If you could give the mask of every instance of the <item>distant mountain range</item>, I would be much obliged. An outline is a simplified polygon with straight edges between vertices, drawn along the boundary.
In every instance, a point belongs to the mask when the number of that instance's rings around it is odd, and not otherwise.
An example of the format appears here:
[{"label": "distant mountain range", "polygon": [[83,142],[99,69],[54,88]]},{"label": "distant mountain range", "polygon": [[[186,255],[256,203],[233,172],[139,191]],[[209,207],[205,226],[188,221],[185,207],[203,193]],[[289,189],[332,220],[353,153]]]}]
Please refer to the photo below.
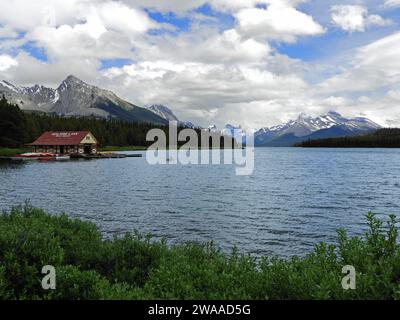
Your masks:
[{"label": "distant mountain range", "polygon": [[[263,128],[259,130],[254,130],[255,142],[255,146],[274,146],[278,147],[289,146],[305,141],[310,140],[348,136],[355,136],[369,133],[381,128],[381,126],[370,120],[362,117],[352,118],[346,118],[336,112],[331,111],[325,115],[316,117],[307,116],[302,113],[297,119],[276,126]],[[208,130],[233,137],[239,142],[245,143],[245,132],[241,132],[241,128],[229,124],[220,130],[214,125],[209,126]]]},{"label": "distant mountain range", "polygon": [[295,120],[276,126],[269,128],[265,128],[258,130],[255,134],[255,145],[260,146],[289,146],[304,141],[325,138],[347,136],[353,136],[365,134],[381,128],[378,124],[364,117],[346,118],[336,112],[331,111],[325,115],[316,117],[312,117],[302,114]]},{"label": "distant mountain range", "polygon": [[26,87],[18,86],[6,81],[0,81],[0,94],[4,94],[9,102],[16,103],[24,110],[31,110],[57,114],[67,116],[93,116],[105,118],[117,118],[122,120],[138,122],[146,122],[158,124],[167,124],[166,119],[149,110],[135,105],[120,98],[112,92],[88,84],[73,76],[69,76],[55,89],[50,88],[40,85],[35,85],[31,87]]},{"label": "distant mountain range", "polygon": [[[19,105],[23,110],[32,110],[68,116],[93,116],[105,118],[115,118],[127,121],[144,122],[159,124],[168,124],[168,121],[177,121],[178,125],[190,128],[201,128],[191,122],[179,120],[172,110],[165,105],[157,104],[142,108],[122,99],[112,92],[90,85],[71,75],[62,82],[56,90],[40,85],[29,87],[18,86],[6,81],[0,81],[0,95],[4,94],[8,100]],[[313,117],[302,114],[296,119],[273,127],[255,130],[255,146],[290,146],[303,141],[335,137],[363,135],[381,128],[381,126],[366,118],[361,117],[351,118],[346,118],[335,112],[330,112],[325,115]],[[239,142],[245,143],[245,134],[237,131],[241,128],[228,124],[222,129],[218,129],[214,124],[208,127],[209,131],[233,137]]]}]

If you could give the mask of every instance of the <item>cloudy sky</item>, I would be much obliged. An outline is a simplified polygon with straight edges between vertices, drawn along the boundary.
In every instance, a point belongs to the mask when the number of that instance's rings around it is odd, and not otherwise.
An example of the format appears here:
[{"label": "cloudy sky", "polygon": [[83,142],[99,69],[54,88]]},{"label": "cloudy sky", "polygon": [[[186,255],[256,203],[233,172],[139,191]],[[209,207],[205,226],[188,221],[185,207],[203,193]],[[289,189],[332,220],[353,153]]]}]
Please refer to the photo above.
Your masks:
[{"label": "cloudy sky", "polygon": [[334,110],[348,116],[364,115],[386,126],[400,125],[400,0],[157,0],[0,0],[0,78],[22,85],[41,84],[55,87],[71,73],[85,81],[112,90],[122,97],[138,105],[165,104],[175,111],[179,118],[203,125],[214,123],[220,126],[230,123],[248,128],[258,128],[272,125],[297,117],[300,112],[315,115]]}]

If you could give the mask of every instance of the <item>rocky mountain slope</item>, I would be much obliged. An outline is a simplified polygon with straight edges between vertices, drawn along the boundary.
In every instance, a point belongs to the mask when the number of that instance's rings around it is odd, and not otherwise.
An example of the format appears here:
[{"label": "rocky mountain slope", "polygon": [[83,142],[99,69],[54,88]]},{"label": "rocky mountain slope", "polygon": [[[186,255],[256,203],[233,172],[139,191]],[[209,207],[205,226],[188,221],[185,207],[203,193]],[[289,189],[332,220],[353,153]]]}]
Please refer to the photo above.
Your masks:
[{"label": "rocky mountain slope", "polygon": [[122,120],[140,122],[147,122],[159,124],[165,124],[167,121],[162,117],[144,108],[139,107],[120,98],[112,92],[88,84],[73,76],[69,76],[59,85],[58,89],[54,89],[39,85],[28,87],[17,86],[6,81],[0,81],[0,94],[4,94],[8,100],[19,105],[21,109],[28,110],[33,110],[51,113],[55,113],[66,116],[93,116],[105,118],[117,118]]},{"label": "rocky mountain slope", "polygon": [[181,126],[189,128],[201,128],[191,123],[193,122],[179,120],[178,118],[171,109],[164,105],[156,104],[158,105],[152,105],[146,108],[148,110],[154,113],[164,119],[168,121],[177,121],[179,126]]},{"label": "rocky mountain slope", "polygon": [[286,146],[306,140],[333,137],[348,136],[364,134],[381,128],[381,126],[370,120],[362,117],[352,118],[346,118],[336,112],[330,112],[325,115],[314,117],[307,116],[303,114],[299,116],[297,120],[293,120],[283,124],[269,128],[265,128],[261,129],[255,133],[255,144],[258,146]]},{"label": "rocky mountain slope", "polygon": [[[297,119],[276,126],[263,128],[259,130],[254,130],[255,142],[255,146],[291,146],[302,141],[326,138],[361,135],[374,131],[382,127],[367,118],[360,117],[354,118],[346,118],[336,112],[330,112],[325,115],[314,117],[307,116],[302,113]],[[218,129],[214,124],[208,127],[209,131],[216,132],[233,137],[239,142],[240,140],[245,145],[245,132],[241,131],[241,128],[228,124],[222,129]]]},{"label": "rocky mountain slope", "polygon": [[[88,84],[73,76],[69,76],[55,89],[39,85],[28,87],[18,86],[6,81],[0,81],[0,95],[4,94],[8,100],[19,105],[22,109],[39,111],[69,116],[93,116],[105,118],[116,118],[128,121],[145,122],[160,124],[168,124],[168,121],[178,121],[178,125],[190,128],[200,128],[189,122],[180,121],[170,108],[163,105],[156,104],[143,109],[120,98],[112,92]],[[302,114],[295,120],[268,128],[263,128],[255,132],[255,146],[289,146],[306,140],[346,136],[351,136],[363,134],[373,131],[382,127],[368,119],[363,117],[347,118],[336,112],[330,112],[325,115],[313,117]],[[245,143],[244,133],[240,133],[240,128],[228,124],[221,130],[214,125],[208,127],[208,131],[234,137],[238,141]]]}]

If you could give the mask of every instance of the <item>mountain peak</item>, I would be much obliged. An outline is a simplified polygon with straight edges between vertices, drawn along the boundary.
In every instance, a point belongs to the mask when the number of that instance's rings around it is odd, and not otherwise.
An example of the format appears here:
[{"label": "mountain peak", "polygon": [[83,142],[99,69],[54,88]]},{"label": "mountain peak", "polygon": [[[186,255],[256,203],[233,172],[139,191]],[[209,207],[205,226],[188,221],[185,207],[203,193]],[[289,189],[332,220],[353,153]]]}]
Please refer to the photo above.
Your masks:
[{"label": "mountain peak", "polygon": [[71,74],[72,75],[68,75],[66,79],[67,80],[81,80],[75,76]]},{"label": "mountain peak", "polygon": [[333,117],[342,118],[342,115],[339,113],[335,111],[331,111],[333,110],[330,111],[326,114]]},{"label": "mountain peak", "polygon": [[311,117],[305,113],[300,113],[298,117],[298,120],[303,120],[308,119]]},{"label": "mountain peak", "polygon": [[171,109],[170,110],[167,106],[160,104],[155,104],[148,107],[146,108],[150,111],[156,114],[162,118],[169,121],[179,121],[178,119]]},{"label": "mountain peak", "polygon": [[92,87],[90,86],[75,76],[73,75],[69,75],[60,85],[57,90],[58,91],[63,92],[69,88],[85,88]]},{"label": "mountain peak", "polygon": [[64,81],[64,82],[71,83],[77,83],[81,84],[84,83],[84,82],[75,76],[73,75],[69,75]]},{"label": "mountain peak", "polygon": [[368,132],[380,128],[380,126],[367,118],[347,118],[334,111],[329,111],[327,114],[316,117],[307,116],[303,114],[300,115],[297,120],[288,122],[271,128],[267,128],[260,130],[256,133],[256,145],[292,145],[296,142],[313,137],[318,138],[331,137],[347,135],[353,135]]},{"label": "mountain peak", "polygon": [[163,118],[143,108],[137,106],[119,97],[111,91],[103,89],[91,84],[86,83],[73,75],[69,75],[56,89],[46,87],[38,84],[30,87],[21,87],[13,85],[6,81],[0,81],[0,95],[6,93],[7,98],[10,102],[19,104],[22,109],[39,111],[53,113],[63,116],[92,116],[109,119],[114,118],[125,121],[134,122],[154,123],[163,125],[167,123]]}]

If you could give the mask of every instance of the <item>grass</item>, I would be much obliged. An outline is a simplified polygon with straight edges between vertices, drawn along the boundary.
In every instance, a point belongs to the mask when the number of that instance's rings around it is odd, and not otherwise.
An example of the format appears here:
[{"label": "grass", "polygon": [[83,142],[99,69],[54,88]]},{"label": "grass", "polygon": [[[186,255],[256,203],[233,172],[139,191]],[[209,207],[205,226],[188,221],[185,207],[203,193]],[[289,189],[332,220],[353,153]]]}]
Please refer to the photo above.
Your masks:
[{"label": "grass", "polygon": [[15,156],[15,155],[27,152],[29,152],[29,149],[25,148],[4,148],[0,147],[0,156],[8,157],[11,156]]},{"label": "grass", "polygon": [[[229,254],[222,253],[210,243],[204,244],[191,243],[169,246],[164,241],[152,241],[151,237],[135,233],[105,241],[97,227],[91,223],[71,219],[66,216],[52,216],[39,209],[26,205],[0,214],[0,299],[400,299],[400,252],[395,217],[391,215],[386,226],[372,214],[367,215],[369,230],[364,237],[349,238],[343,230],[338,231],[337,245],[320,244],[310,253],[303,258],[283,259],[266,257],[259,259],[233,251]],[[41,270],[44,265],[53,265],[56,269],[56,290],[43,290],[41,286]],[[346,265],[353,265],[356,271],[356,290],[343,290],[341,283],[343,276],[342,267]]]}]

